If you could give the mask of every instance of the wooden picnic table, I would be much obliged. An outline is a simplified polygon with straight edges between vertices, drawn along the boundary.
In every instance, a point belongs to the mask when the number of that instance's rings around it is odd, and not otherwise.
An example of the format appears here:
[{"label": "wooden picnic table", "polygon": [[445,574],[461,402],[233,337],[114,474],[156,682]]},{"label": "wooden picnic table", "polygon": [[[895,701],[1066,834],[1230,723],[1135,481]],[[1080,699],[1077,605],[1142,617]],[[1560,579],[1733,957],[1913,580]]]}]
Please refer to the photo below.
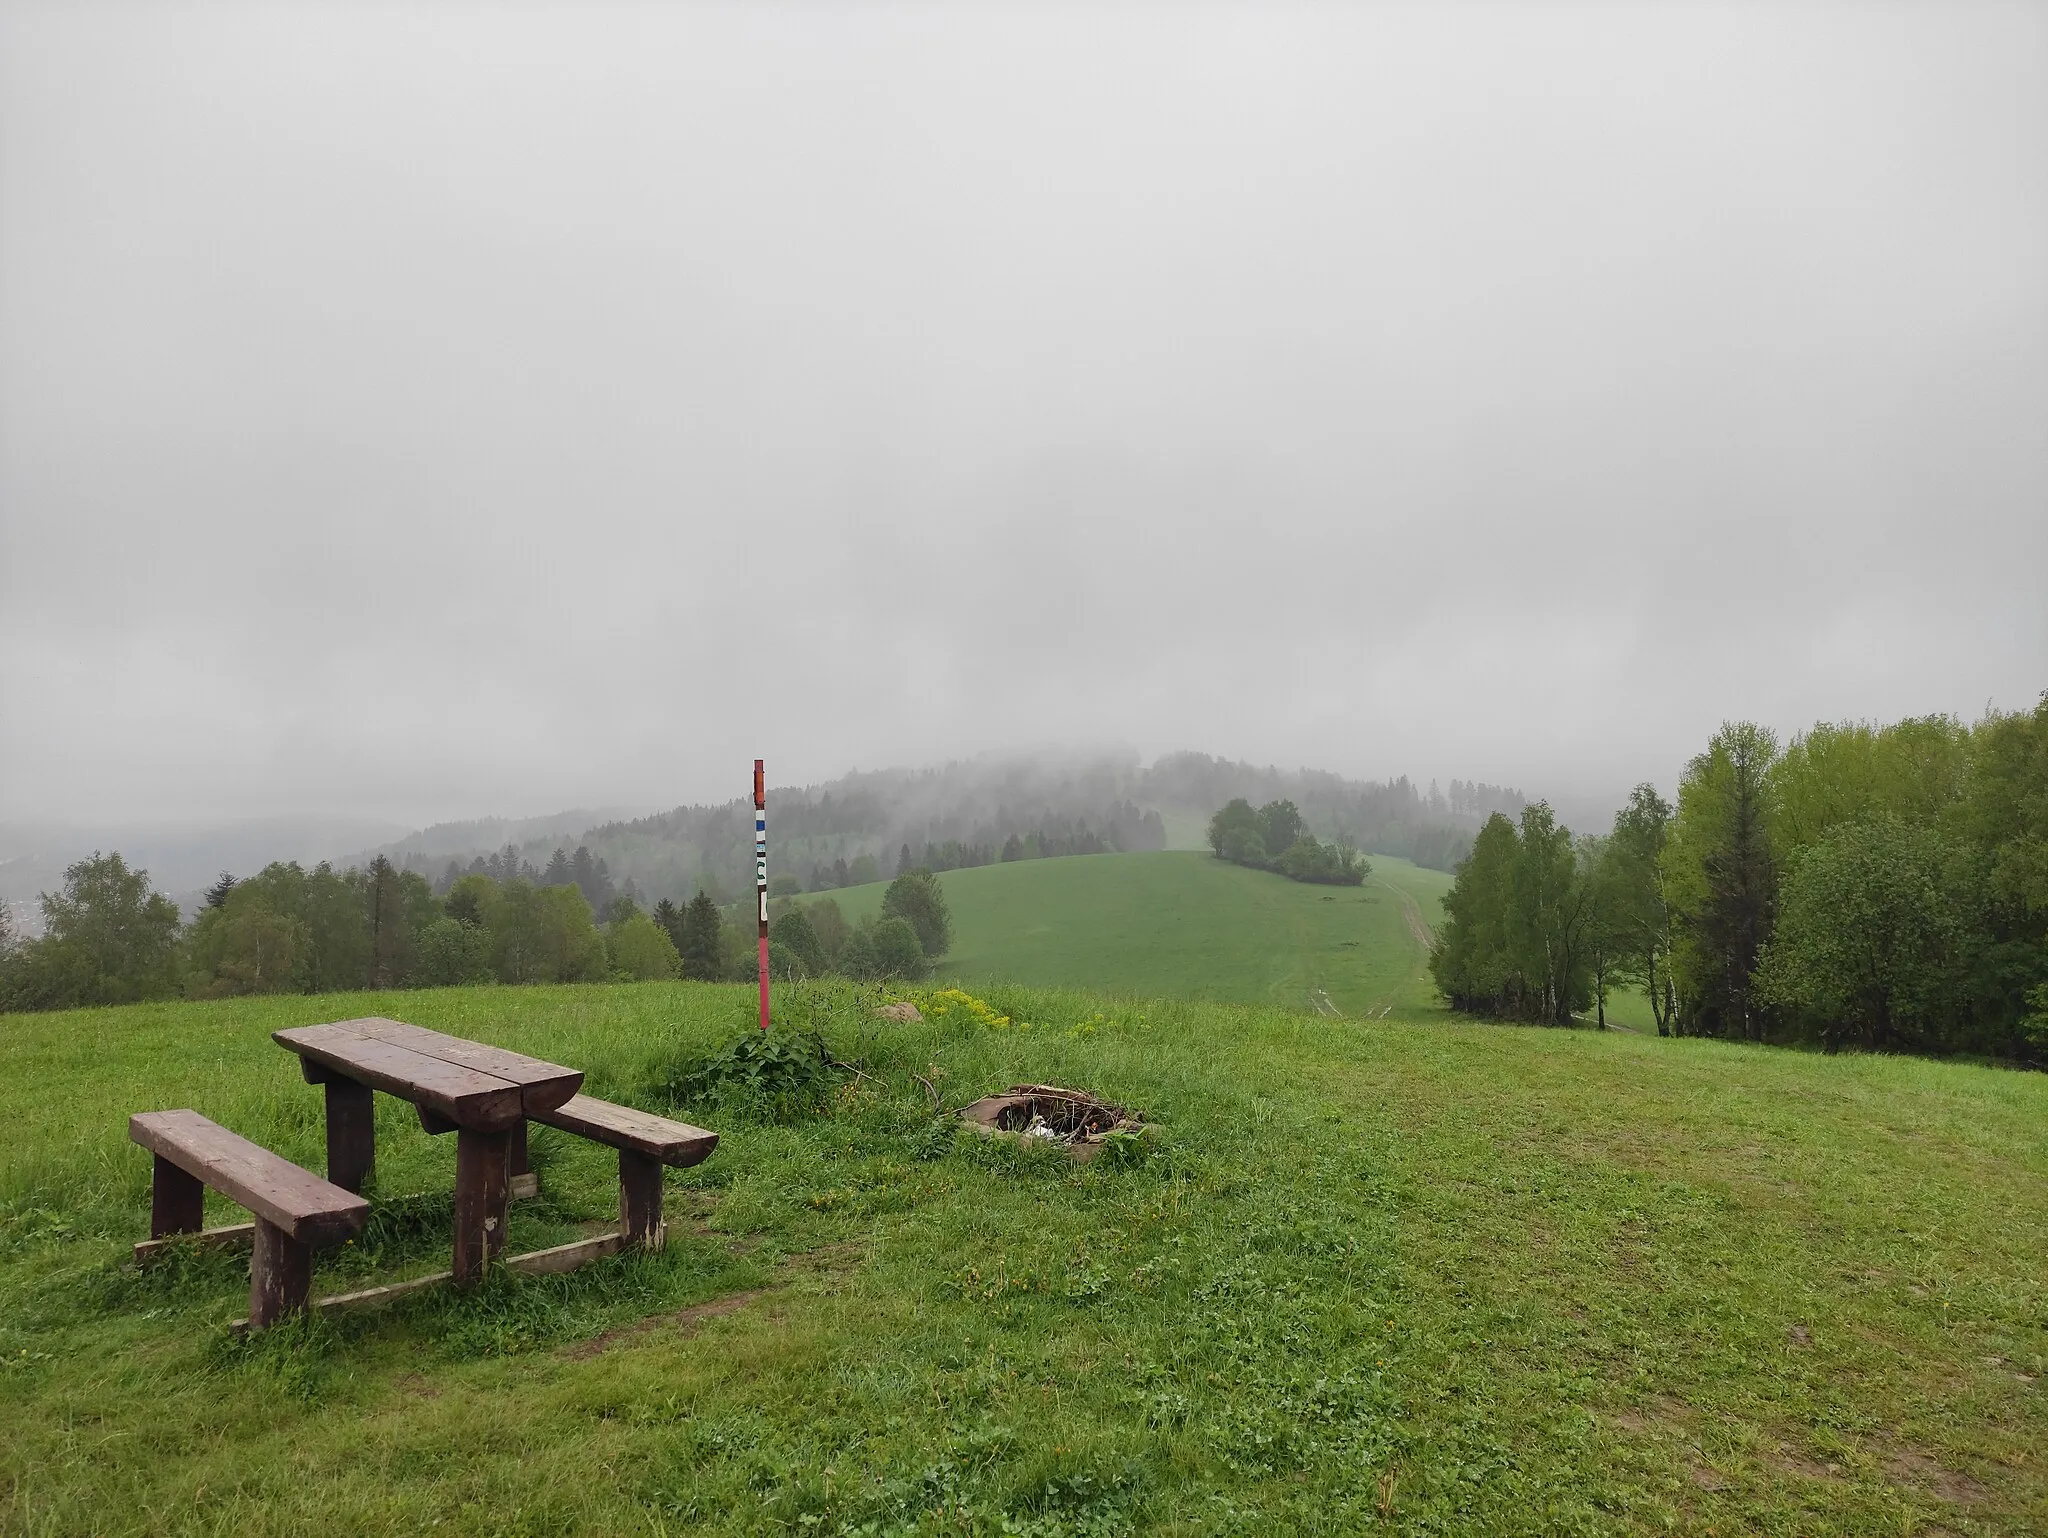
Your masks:
[{"label": "wooden picnic table", "polygon": [[374,1166],[373,1091],[381,1090],[415,1104],[425,1132],[457,1135],[457,1156],[452,1273],[457,1286],[475,1286],[504,1244],[509,1180],[526,1174],[526,1119],[558,1110],[580,1091],[584,1072],[386,1018],[364,1018],[276,1031],[273,1040],[299,1056],[306,1081],[325,1088],[328,1181],[357,1193]]}]

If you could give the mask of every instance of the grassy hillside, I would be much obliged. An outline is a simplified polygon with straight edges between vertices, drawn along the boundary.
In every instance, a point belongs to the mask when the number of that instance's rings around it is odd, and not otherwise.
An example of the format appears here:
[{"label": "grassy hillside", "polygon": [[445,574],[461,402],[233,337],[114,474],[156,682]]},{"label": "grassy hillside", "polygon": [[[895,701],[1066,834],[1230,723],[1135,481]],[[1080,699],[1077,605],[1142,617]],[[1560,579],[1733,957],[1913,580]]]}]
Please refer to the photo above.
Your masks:
[{"label": "grassy hillside", "polygon": [[[136,1276],[124,1256],[146,1226],[148,1159],[123,1140],[129,1111],[187,1104],[317,1166],[320,1103],[268,1030],[378,1010],[588,1067],[594,1092],[661,1104],[652,1087],[743,1028],[745,988],[654,984],[189,1003],[0,1021],[0,1530],[17,1533],[1272,1533],[2032,1533],[2048,1528],[2048,1077],[1885,1058],[1825,1057],[1693,1041],[1474,1026],[1424,1014],[1365,1025],[1286,1011],[1004,989],[991,997],[1012,1024],[881,1025],[851,989],[783,997],[870,1076],[786,1124],[739,1100],[692,1108],[725,1136],[711,1162],[671,1178],[668,1251],[231,1342],[247,1283],[231,1261],[202,1259]],[[1165,1129],[1151,1156],[1125,1168],[943,1135],[918,1074],[954,1104],[1020,1079],[1086,1084],[1141,1108]],[[321,1266],[319,1291],[428,1267],[445,1255],[453,1140],[425,1138],[408,1108],[380,1099],[378,1208],[367,1240]],[[613,1210],[609,1156],[543,1129],[533,1143],[545,1194],[513,1208],[515,1250],[599,1226]]]},{"label": "grassy hillside", "polygon": [[[1373,857],[1373,876],[1363,888],[1316,887],[1228,864],[1203,853],[1173,852],[1026,861],[946,872],[940,877],[954,918],[955,944],[941,971],[970,985],[1006,982],[1075,987],[1140,996],[1278,1004],[1352,1016],[1432,1001],[1424,965],[1426,937],[1452,878],[1394,858]],[[850,921],[878,910],[884,887],[876,885],[831,893]]]}]

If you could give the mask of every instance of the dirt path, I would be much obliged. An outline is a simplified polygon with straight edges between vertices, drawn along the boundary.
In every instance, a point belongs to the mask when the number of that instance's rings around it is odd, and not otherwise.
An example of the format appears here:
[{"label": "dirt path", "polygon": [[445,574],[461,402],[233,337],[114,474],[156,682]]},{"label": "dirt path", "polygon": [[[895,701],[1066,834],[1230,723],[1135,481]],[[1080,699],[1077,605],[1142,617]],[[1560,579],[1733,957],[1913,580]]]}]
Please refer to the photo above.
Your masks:
[{"label": "dirt path", "polygon": [[1411,894],[1377,877],[1374,883],[1393,893],[1401,906],[1404,919],[1410,932],[1420,946],[1421,956],[1418,966],[1418,975],[1426,971],[1428,957],[1436,942],[1434,931],[1422,916],[1419,904]]}]

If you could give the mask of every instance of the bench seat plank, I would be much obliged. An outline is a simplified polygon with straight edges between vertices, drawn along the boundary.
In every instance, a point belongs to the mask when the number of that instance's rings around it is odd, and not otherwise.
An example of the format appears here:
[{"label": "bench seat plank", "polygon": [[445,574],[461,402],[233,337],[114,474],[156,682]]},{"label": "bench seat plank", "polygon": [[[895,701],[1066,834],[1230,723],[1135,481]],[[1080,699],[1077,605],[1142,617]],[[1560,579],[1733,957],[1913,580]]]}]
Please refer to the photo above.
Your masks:
[{"label": "bench seat plank", "polygon": [[274,1040],[304,1058],[356,1081],[408,1100],[456,1125],[499,1131],[517,1121],[524,1111],[522,1087],[490,1074],[422,1054],[405,1047],[325,1025],[284,1029],[273,1033]]},{"label": "bench seat plank", "polygon": [[718,1134],[640,1110],[577,1094],[556,1110],[534,1115],[531,1119],[598,1142],[637,1153],[677,1168],[703,1163],[717,1146]]},{"label": "bench seat plank", "polygon": [[304,1244],[320,1249],[340,1242],[360,1231],[370,1209],[366,1199],[332,1184],[284,1158],[245,1139],[189,1109],[133,1114],[130,1123],[130,1138]]}]

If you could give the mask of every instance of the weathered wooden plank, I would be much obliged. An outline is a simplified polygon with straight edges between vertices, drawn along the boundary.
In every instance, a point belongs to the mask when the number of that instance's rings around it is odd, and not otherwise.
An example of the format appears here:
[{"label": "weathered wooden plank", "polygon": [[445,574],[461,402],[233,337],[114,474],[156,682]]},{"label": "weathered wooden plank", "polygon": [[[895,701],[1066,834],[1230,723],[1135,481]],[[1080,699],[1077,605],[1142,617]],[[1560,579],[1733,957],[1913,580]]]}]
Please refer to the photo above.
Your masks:
[{"label": "weathered wooden plank", "polygon": [[621,1230],[626,1241],[659,1251],[665,1244],[665,1230],[663,1222],[663,1166],[657,1158],[632,1148],[620,1148],[619,1153],[619,1173],[621,1204]]},{"label": "weathered wooden plank", "polygon": [[249,1248],[254,1242],[255,1223],[248,1222],[191,1232],[174,1233],[165,1237],[138,1242],[134,1247],[133,1258],[138,1267],[151,1263],[178,1244],[194,1244],[207,1248],[232,1249]]},{"label": "weathered wooden plank", "polygon": [[504,1264],[507,1270],[524,1275],[556,1274],[572,1270],[590,1261],[621,1252],[628,1245],[625,1236],[618,1233],[607,1233],[593,1238],[506,1258]]},{"label": "weathered wooden plank", "polygon": [[333,1076],[324,1085],[328,1180],[341,1188],[359,1193],[375,1166],[374,1093],[369,1086],[347,1077]]},{"label": "weathered wooden plank", "polygon": [[[620,1253],[628,1246],[623,1234],[614,1232],[544,1250],[506,1257],[503,1262],[507,1270],[520,1275],[561,1274],[598,1259]],[[316,1311],[342,1310],[379,1307],[429,1289],[450,1284],[454,1279],[452,1271],[441,1271],[415,1278],[312,1300],[309,1306]],[[243,1320],[231,1327],[238,1331],[245,1330],[249,1321]]]},{"label": "weathered wooden plank", "polygon": [[310,1306],[316,1311],[374,1307],[390,1303],[411,1294],[449,1283],[453,1272],[441,1271],[419,1277],[313,1300]]},{"label": "weathered wooden plank", "polygon": [[471,1068],[522,1087],[522,1101],[529,1113],[558,1106],[577,1092],[584,1078],[583,1071],[383,1017],[335,1023],[342,1027],[352,1027],[364,1038],[384,1041],[460,1066]]},{"label": "weathered wooden plank", "polygon": [[507,1202],[508,1131],[481,1131],[464,1126],[457,1131],[457,1157],[452,1270],[458,1287],[474,1287],[482,1281],[489,1259],[501,1253],[504,1244]]},{"label": "weathered wooden plank", "polygon": [[205,1186],[201,1180],[161,1154],[155,1153],[153,1159],[151,1227],[152,1240],[174,1235],[197,1233],[203,1229]]},{"label": "weathered wooden plank", "polygon": [[674,1167],[688,1167],[707,1159],[718,1143],[718,1134],[646,1112],[578,1094],[556,1110],[531,1115],[531,1119],[611,1146],[635,1151]]},{"label": "weathered wooden plank", "polygon": [[439,1136],[457,1131],[459,1124],[437,1113],[424,1105],[417,1105],[416,1110],[419,1123],[424,1133],[430,1136]]},{"label": "weathered wooden plank", "polygon": [[354,1026],[354,1022],[332,1022],[306,1026],[289,1028],[295,1038],[308,1043],[319,1043],[345,1040],[360,1039],[361,1033]]},{"label": "weathered wooden plank", "polygon": [[320,1248],[335,1243],[359,1231],[369,1211],[368,1201],[235,1134],[190,1109],[134,1114],[129,1125],[131,1139],[300,1241]]},{"label": "weathered wooden plank", "polygon": [[309,1298],[313,1249],[275,1224],[258,1217],[251,1263],[250,1311],[247,1322],[250,1329],[262,1329],[291,1314],[304,1311]]},{"label": "weathered wooden plank", "polygon": [[510,1126],[523,1111],[522,1087],[498,1077],[429,1056],[395,1044],[339,1031],[333,1025],[282,1029],[272,1034],[279,1044],[359,1082],[407,1100],[459,1125],[492,1130]]}]

